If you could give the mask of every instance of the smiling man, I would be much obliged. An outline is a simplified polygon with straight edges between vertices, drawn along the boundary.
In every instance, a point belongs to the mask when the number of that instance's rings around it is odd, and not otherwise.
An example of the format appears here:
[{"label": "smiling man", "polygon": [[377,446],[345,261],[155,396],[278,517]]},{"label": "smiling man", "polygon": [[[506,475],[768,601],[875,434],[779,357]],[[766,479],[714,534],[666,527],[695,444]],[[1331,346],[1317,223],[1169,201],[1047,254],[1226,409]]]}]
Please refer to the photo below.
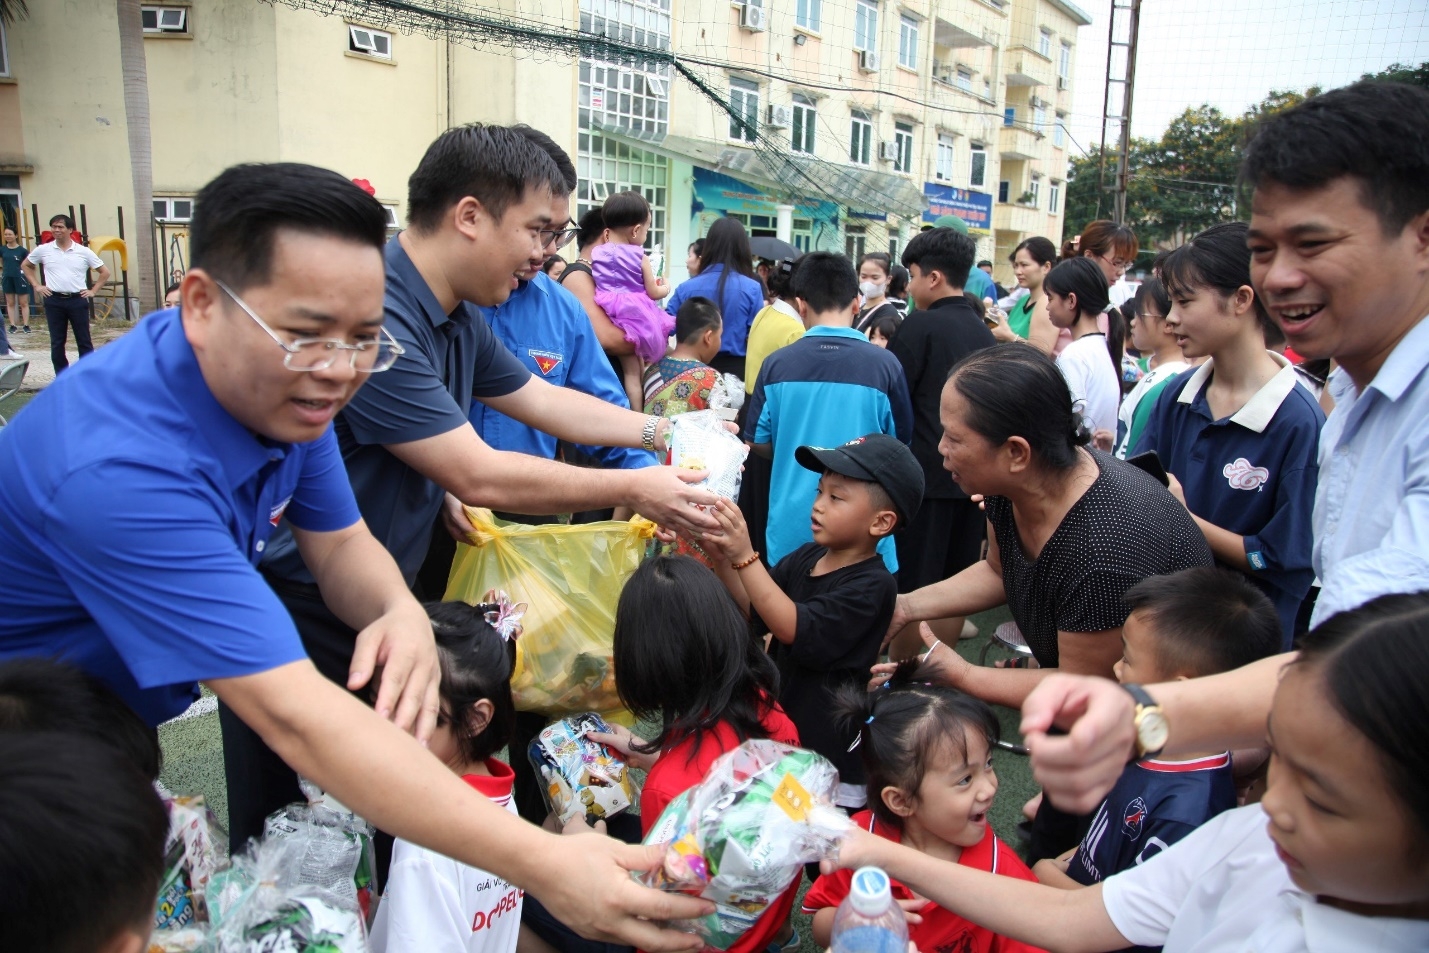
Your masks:
[{"label": "smiling man", "polygon": [[[336,173],[298,164],[235,166],[204,187],[197,197],[180,310],[161,311],[57,380],[0,433],[0,574],[17,583],[0,587],[0,657],[47,656],[68,660],[107,682],[152,725],[178,714],[195,698],[200,680],[285,761],[386,831],[488,870],[533,893],[564,920],[587,934],[661,950],[693,949],[699,941],[647,922],[694,915],[709,906],[637,887],[627,870],[659,862],[655,853],[593,836],[561,839],[521,822],[461,781],[399,726],[429,735],[436,717],[438,667],[430,624],[393,561],[361,519],[331,424],[366,380],[379,379],[403,351],[383,326],[385,213],[374,200]],[[330,609],[357,632],[338,682],[360,688],[382,668],[376,713],[321,674],[307,658],[291,617],[254,567],[282,520]]]},{"label": "smiling man", "polygon": [[1429,589],[1429,366],[1429,205],[1429,90],[1400,84],[1363,82],[1317,96],[1263,124],[1248,147],[1242,174],[1254,188],[1249,240],[1255,289],[1297,353],[1309,358],[1333,358],[1339,367],[1328,385],[1336,405],[1322,432],[1313,525],[1313,564],[1322,586],[1312,624],[1386,594]]}]

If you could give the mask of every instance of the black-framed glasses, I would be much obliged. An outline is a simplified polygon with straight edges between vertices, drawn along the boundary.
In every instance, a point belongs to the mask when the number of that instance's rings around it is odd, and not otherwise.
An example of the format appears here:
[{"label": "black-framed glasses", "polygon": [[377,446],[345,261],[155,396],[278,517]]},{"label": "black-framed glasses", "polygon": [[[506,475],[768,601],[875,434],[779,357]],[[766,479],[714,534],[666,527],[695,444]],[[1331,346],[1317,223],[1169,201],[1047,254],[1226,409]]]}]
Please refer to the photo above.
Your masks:
[{"label": "black-framed glasses", "polygon": [[302,338],[289,342],[283,340],[256,312],[222,281],[214,279],[219,288],[266,332],[285,352],[284,366],[296,372],[309,372],[327,369],[336,363],[339,353],[345,351],[349,353],[349,367],[361,373],[375,373],[388,370],[405,351],[385,328],[380,329],[381,337],[377,340],[349,344],[332,338]]},{"label": "black-framed glasses", "polygon": [[576,227],[565,227],[567,228],[540,230],[539,235],[543,249],[548,248],[558,250],[573,240],[578,231]]}]

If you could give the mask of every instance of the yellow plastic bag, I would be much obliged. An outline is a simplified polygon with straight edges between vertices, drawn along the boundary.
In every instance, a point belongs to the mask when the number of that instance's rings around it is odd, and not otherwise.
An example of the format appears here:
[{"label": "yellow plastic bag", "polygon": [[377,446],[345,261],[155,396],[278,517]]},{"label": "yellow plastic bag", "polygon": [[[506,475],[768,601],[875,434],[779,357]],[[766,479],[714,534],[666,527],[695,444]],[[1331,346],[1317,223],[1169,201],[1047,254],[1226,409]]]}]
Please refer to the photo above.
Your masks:
[{"label": "yellow plastic bag", "polygon": [[512,684],[517,709],[558,717],[592,710],[626,725],[632,721],[617,697],[612,659],[612,643],[616,606],[624,584],[645,557],[656,526],[638,516],[627,523],[610,521],[581,525],[523,525],[497,522],[490,510],[467,508],[466,513],[477,531],[467,544],[459,542],[445,597],[476,605],[490,589],[504,590],[514,603],[527,603]]}]

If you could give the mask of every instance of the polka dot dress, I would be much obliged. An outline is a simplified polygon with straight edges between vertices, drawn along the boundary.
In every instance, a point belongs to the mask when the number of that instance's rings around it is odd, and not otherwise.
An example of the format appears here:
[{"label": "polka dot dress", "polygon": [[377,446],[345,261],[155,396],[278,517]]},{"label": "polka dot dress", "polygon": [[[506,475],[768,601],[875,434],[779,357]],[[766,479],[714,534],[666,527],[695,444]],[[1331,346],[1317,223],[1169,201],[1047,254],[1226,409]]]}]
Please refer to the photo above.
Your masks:
[{"label": "polka dot dress", "polygon": [[1101,474],[1069,511],[1034,561],[1026,558],[1019,539],[1011,502],[1006,497],[987,497],[986,514],[997,539],[1009,609],[1037,660],[1044,667],[1058,666],[1057,631],[1098,632],[1121,627],[1129,613],[1121,599],[1126,590],[1146,577],[1172,573],[1182,569],[1213,564],[1210,548],[1188,512],[1156,479],[1132,465],[1092,449]]}]

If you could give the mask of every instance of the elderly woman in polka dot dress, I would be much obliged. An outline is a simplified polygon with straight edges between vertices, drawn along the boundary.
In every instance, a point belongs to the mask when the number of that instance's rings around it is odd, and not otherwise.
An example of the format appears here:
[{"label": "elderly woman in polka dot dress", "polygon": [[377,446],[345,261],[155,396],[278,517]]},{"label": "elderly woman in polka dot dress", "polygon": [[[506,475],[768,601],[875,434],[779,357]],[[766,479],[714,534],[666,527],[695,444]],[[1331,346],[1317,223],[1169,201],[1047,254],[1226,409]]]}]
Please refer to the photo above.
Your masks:
[{"label": "elderly woman in polka dot dress", "polygon": [[[1091,435],[1053,361],[1035,349],[1011,342],[978,352],[957,365],[943,390],[940,414],[944,432],[940,445],[945,467],[964,492],[984,495],[989,532],[987,559],[946,580],[899,596],[890,633],[916,621],[969,615],[1007,604],[1038,665],[1014,670],[976,667],[934,641],[924,669],[927,676],[994,703],[1017,709],[1049,669],[1111,678],[1122,651],[1120,629],[1129,613],[1121,598],[1127,589],[1145,577],[1213,564],[1211,552],[1190,515],[1158,481],[1133,465],[1087,447]],[[1034,823],[1033,852],[1056,853],[1079,842],[1076,819],[1061,822],[1066,831],[1047,831],[1057,813],[1045,803]]]}]

